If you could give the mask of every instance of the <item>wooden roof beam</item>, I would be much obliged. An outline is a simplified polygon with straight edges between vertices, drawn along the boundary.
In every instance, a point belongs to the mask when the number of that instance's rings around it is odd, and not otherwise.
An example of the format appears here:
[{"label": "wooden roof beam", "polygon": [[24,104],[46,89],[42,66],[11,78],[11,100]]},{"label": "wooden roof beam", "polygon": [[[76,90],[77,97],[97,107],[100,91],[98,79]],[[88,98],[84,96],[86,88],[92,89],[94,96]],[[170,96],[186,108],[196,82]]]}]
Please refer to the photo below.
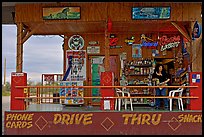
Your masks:
[{"label": "wooden roof beam", "polygon": [[27,31],[26,34],[23,35],[25,35],[22,40],[22,44],[32,35],[33,35],[38,28],[43,24],[41,23],[39,24],[34,28],[30,31]]},{"label": "wooden roof beam", "polygon": [[177,28],[180,33],[190,42],[191,42],[191,38],[186,31],[181,28],[177,23],[173,22],[171,22],[172,25],[176,28]]}]

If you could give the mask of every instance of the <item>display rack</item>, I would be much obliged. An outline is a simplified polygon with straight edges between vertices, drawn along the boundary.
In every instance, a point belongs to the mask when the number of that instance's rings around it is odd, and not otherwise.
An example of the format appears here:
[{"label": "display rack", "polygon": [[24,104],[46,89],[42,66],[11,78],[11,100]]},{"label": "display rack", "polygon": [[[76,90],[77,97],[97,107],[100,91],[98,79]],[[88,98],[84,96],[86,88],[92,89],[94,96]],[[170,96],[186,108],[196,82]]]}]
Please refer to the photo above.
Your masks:
[{"label": "display rack", "polygon": [[[147,88],[136,88],[138,89],[134,88],[130,88],[130,92],[129,90],[131,96],[133,97],[138,96],[136,97],[141,96],[141,98],[133,98],[133,104],[147,104],[151,106],[154,104],[154,98],[142,98],[143,95],[143,97],[146,96],[150,96],[154,97],[155,96],[154,91],[153,89]],[[135,85],[130,85],[133,86],[148,86],[148,84],[137,84]]]},{"label": "display rack", "polygon": [[[151,76],[153,72],[152,61],[151,59],[139,59],[137,60],[131,61],[126,63],[124,68],[125,74],[127,78],[128,87],[129,86],[151,86],[152,84],[151,80]],[[144,104],[152,106],[154,105],[154,98],[142,98],[142,96],[155,96],[154,91],[153,89],[147,88],[130,88],[129,91],[132,97],[133,96],[141,96],[141,98],[133,98],[133,104]]]},{"label": "display rack", "polygon": [[[84,93],[84,89],[82,88],[60,88],[60,95],[61,97],[65,97],[66,98],[61,100],[61,104],[68,105],[80,105],[84,104],[83,93]],[[60,84],[60,86],[83,86],[83,81],[61,81]],[[73,98],[74,97],[76,98]]]}]

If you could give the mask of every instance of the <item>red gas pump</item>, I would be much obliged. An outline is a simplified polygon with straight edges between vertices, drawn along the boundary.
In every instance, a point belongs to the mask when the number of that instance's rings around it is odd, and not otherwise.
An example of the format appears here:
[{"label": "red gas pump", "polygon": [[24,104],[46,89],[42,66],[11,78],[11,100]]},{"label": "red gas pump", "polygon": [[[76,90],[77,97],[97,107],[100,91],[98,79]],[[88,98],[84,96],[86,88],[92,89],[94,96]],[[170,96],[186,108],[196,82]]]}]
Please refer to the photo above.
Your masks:
[{"label": "red gas pump", "polygon": [[190,88],[190,96],[195,96],[199,98],[197,99],[190,99],[189,109],[192,110],[202,110],[202,72],[190,72],[190,86],[198,86],[198,88]]},{"label": "red gas pump", "polygon": [[[100,89],[101,95],[101,97],[104,97],[101,99],[100,106],[101,110],[114,110],[114,98],[110,98],[113,97],[114,97],[114,88],[102,88]],[[100,82],[101,84],[99,85],[104,86],[113,86],[114,84],[114,73],[112,72],[101,72],[101,82]]]},{"label": "red gas pump", "polygon": [[16,86],[27,86],[27,73],[20,73],[12,72],[11,75],[11,97],[10,106],[10,110],[25,110],[25,106],[26,104],[24,100],[22,99],[15,99],[15,97],[25,97],[24,90],[23,88],[16,88]]}]

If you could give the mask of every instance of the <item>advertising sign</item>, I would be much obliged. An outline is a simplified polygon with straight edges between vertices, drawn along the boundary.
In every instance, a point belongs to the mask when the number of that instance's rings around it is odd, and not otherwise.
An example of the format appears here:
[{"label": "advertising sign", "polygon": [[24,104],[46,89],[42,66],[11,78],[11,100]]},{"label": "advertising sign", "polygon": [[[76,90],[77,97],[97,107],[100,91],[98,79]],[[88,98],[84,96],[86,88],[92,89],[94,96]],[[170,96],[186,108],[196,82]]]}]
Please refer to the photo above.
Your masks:
[{"label": "advertising sign", "polygon": [[132,18],[133,20],[140,19],[170,19],[170,7],[133,7],[132,10]]},{"label": "advertising sign", "polygon": [[80,7],[44,7],[43,10],[43,19],[49,20],[58,19],[58,20],[61,19],[68,19],[66,20],[75,19],[80,19]]},{"label": "advertising sign", "polygon": [[4,117],[4,133],[7,135],[190,135],[202,135],[202,112],[94,112],[90,111],[82,112],[65,112],[61,111],[57,112],[10,112],[6,111]]},{"label": "advertising sign", "polygon": [[67,50],[66,53],[66,64],[67,68],[71,67],[70,73],[68,75],[66,81],[82,81],[86,80],[86,50]]}]

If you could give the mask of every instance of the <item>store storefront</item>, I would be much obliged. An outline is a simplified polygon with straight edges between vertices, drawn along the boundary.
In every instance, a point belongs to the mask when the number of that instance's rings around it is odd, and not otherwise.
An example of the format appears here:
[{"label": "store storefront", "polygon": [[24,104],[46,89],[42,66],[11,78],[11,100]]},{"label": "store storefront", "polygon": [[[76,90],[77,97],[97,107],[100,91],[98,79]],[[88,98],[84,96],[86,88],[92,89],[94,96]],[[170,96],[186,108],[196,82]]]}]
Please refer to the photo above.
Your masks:
[{"label": "store storefront", "polygon": [[[16,21],[18,32],[17,43],[17,52],[22,55],[17,57],[17,64],[15,77],[17,73],[22,73],[23,47],[23,43],[32,35],[58,35],[63,36],[64,40],[63,47],[64,58],[63,65],[63,77],[60,82],[60,86],[64,86],[59,89],[60,104],[68,106],[76,105],[88,107],[98,107],[98,112],[80,112],[80,108],[77,113],[69,111],[69,113],[63,112],[53,112],[48,114],[41,112],[6,112],[5,128],[6,134],[30,134],[34,133],[41,134],[133,134],[202,134],[201,130],[202,116],[202,65],[200,65],[202,53],[197,50],[202,49],[201,16],[201,3],[157,3],[113,2],[98,2],[90,3],[27,4],[16,4]],[[159,86],[152,79],[152,75],[157,64],[163,64],[170,80],[168,84],[172,88],[167,88],[167,94],[177,86],[176,89],[185,84],[182,96],[187,97],[182,99],[183,109],[188,112],[179,111],[174,113],[167,111],[159,111],[154,110],[155,98],[155,86]],[[121,108],[122,112],[117,109],[116,103],[117,97],[128,98],[132,103],[134,110],[130,112],[128,104],[128,109]],[[19,114],[19,118],[25,114],[24,119],[27,125],[16,125],[11,116]],[[116,88],[123,89],[124,85],[130,97],[119,96],[115,91]],[[13,92],[20,91],[24,93],[22,88],[17,90],[13,87]],[[198,129],[191,132],[189,128],[194,126]],[[27,86],[23,84],[12,84],[15,86]],[[55,132],[58,124],[62,128]],[[174,103],[172,108],[177,108],[178,104]],[[166,123],[170,129],[163,129]],[[138,107],[148,108],[139,111]],[[30,132],[25,128],[30,128],[32,132]],[[103,89],[101,86],[110,86]],[[12,100],[15,102],[15,95]],[[189,9],[195,11],[191,13]],[[95,127],[96,131],[92,132]]]}]

